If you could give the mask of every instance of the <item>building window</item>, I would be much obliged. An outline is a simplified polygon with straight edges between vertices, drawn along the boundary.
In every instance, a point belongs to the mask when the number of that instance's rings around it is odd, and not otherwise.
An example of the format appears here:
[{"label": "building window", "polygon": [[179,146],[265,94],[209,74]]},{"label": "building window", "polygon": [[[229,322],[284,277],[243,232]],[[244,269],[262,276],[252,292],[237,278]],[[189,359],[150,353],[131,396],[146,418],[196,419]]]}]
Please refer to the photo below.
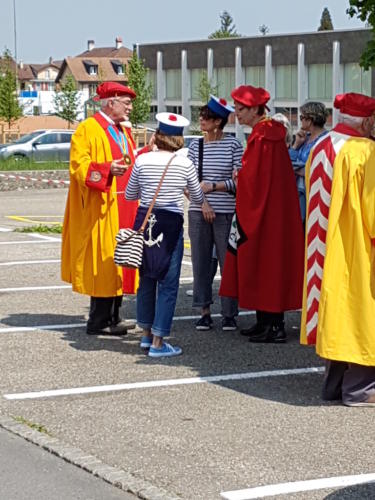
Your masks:
[{"label": "building window", "polygon": [[181,99],[181,70],[177,69],[165,70],[166,78],[166,98],[171,100],[176,99]]},{"label": "building window", "polygon": [[146,74],[146,79],[147,85],[151,85],[151,90],[152,88],[151,94],[151,98],[153,99],[157,99],[157,75],[156,70],[148,70]]},{"label": "building window", "polygon": [[200,93],[200,89],[202,80],[206,77],[207,77],[207,71],[202,68],[198,68],[200,69],[195,68],[190,70],[190,75],[191,95],[191,99],[193,100],[202,101],[202,97]]},{"label": "building window", "polygon": [[231,67],[223,67],[214,69],[214,82],[217,87],[218,91],[218,95],[220,98],[224,98],[228,100],[232,100],[231,96],[231,92],[235,87],[235,69]]},{"label": "building window", "polygon": [[[97,86],[96,84],[88,84],[89,94],[89,96],[92,96],[96,94],[96,90]],[[82,89],[83,91],[83,88]]]},{"label": "building window", "polygon": [[365,71],[360,67],[358,63],[344,64],[344,92],[353,92],[360,93],[371,96],[371,71]]},{"label": "building window", "polygon": [[47,70],[45,72],[45,77],[46,79],[50,79],[50,72],[51,71]]},{"label": "building window", "polygon": [[276,67],[276,99],[297,100],[297,65],[281,65]]},{"label": "building window", "polygon": [[118,65],[117,68],[117,74],[120,75],[124,75],[124,69],[122,65]]},{"label": "building window", "polygon": [[89,66],[89,74],[92,75],[97,75],[97,66]]},{"label": "building window", "polygon": [[179,114],[181,115],[182,113],[182,106],[166,106],[166,112],[170,113]]},{"label": "building window", "polygon": [[265,85],[265,70],[264,66],[255,66],[253,67],[246,67],[245,70],[245,84],[247,85],[251,85],[257,87],[264,87]]},{"label": "building window", "polygon": [[275,109],[275,113],[280,113],[287,117],[293,129],[297,128],[298,124],[298,108],[294,107],[276,107]]},{"label": "building window", "polygon": [[148,121],[153,122],[157,121],[156,119],[156,115],[158,112],[158,107],[154,105],[150,106],[150,112],[149,116]]},{"label": "building window", "polygon": [[308,93],[309,99],[324,100],[332,100],[332,64],[313,64],[308,66]]}]

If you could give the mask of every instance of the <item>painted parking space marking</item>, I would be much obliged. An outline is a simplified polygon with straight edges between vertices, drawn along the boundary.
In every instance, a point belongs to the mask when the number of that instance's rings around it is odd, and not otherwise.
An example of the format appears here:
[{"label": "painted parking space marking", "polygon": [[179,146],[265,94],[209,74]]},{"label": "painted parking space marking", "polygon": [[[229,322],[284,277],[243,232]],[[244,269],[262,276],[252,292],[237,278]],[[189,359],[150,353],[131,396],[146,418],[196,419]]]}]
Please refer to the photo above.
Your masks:
[{"label": "painted parking space marking", "polygon": [[45,260],[38,260],[20,261],[16,261],[2,262],[1,261],[0,266],[13,266],[20,265],[43,264],[60,263],[62,259],[47,259]]},{"label": "painted parking space marking", "polygon": [[[45,330],[58,330],[65,329],[82,328],[86,327],[86,323],[68,323],[66,324],[56,324],[44,325],[26,326],[12,327],[0,328],[0,334],[4,333],[27,332]],[[189,315],[185,316],[175,316],[172,321],[182,321],[195,320],[200,318],[200,315]],[[238,313],[241,316],[247,316],[254,315],[256,311],[242,311]],[[222,314],[216,313],[211,315],[211,317],[216,318],[220,318]],[[129,321],[135,321],[135,318],[129,318]]]},{"label": "painted parking space marking", "polygon": [[15,292],[36,291],[56,290],[59,289],[71,289],[71,285],[56,285],[54,286],[46,286],[24,287],[4,288],[0,288],[0,293],[3,292],[8,292],[6,293]]},{"label": "painted parking space marking", "polygon": [[14,229],[8,228],[0,227],[0,232],[12,232],[13,230]]},{"label": "painted parking space marking", "polygon": [[235,381],[295,375],[315,374],[319,374],[324,371],[324,367],[311,367],[307,368],[278,370],[271,370],[259,372],[252,372],[202,377],[197,377],[139,382],[98,386],[60,389],[21,393],[8,394],[4,394],[3,397],[8,400],[17,400],[34,399],[76,395],[105,392],[124,391],[138,389],[144,389],[165,387],[198,384],[231,381]]},{"label": "painted parking space marking", "polygon": [[[42,224],[61,224],[62,218],[63,220],[63,215],[51,215],[47,216],[45,215],[23,216],[18,216],[12,215],[10,216],[5,216],[6,218],[17,221],[29,223]],[[58,220],[52,220],[50,219],[60,219]]]},{"label": "painted parking space marking", "polygon": [[[10,241],[0,242],[0,245],[21,245],[28,244],[26,245],[33,244],[37,244],[56,243],[61,244],[61,240],[51,237],[44,237],[46,238],[31,240],[16,240]],[[35,235],[27,234],[28,237],[36,237]]]},{"label": "painted parking space marking", "polygon": [[222,492],[221,497],[227,500],[246,500],[262,498],[270,496],[282,495],[307,491],[313,491],[323,489],[344,487],[375,482],[375,476],[374,472],[369,474],[364,474],[343,476],[317,479],[294,482],[282,483],[251,488],[244,490]]}]

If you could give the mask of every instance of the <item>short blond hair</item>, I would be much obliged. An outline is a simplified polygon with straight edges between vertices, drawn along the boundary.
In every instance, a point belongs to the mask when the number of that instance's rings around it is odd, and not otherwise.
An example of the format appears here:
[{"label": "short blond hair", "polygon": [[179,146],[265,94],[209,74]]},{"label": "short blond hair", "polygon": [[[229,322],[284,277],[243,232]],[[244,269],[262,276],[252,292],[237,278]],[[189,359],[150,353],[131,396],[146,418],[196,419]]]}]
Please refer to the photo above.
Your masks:
[{"label": "short blond hair", "polygon": [[158,129],[157,129],[155,133],[155,145],[161,150],[169,151],[174,152],[180,149],[184,146],[184,140],[183,136],[177,135],[179,136],[169,135],[165,134]]}]

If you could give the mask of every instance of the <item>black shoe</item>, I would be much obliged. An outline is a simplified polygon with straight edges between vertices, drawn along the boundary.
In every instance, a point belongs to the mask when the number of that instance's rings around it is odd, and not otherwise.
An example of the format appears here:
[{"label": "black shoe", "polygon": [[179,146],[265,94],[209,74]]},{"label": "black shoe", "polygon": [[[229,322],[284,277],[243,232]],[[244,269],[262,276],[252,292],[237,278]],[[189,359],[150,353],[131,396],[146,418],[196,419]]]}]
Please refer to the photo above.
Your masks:
[{"label": "black shoe", "polygon": [[203,330],[208,330],[212,328],[213,322],[211,317],[210,314],[205,314],[198,320],[195,326],[196,330],[205,331]]},{"label": "black shoe", "polygon": [[249,338],[249,342],[258,343],[276,343],[274,344],[282,343],[286,343],[286,333],[283,325],[273,326],[275,325],[268,325],[265,330],[257,335],[253,335]]},{"label": "black shoe", "polygon": [[264,332],[266,328],[266,326],[262,324],[257,322],[251,327],[243,329],[240,330],[240,334],[247,337],[251,337],[255,335],[258,335]]},{"label": "black shoe", "polygon": [[233,331],[237,329],[237,325],[236,321],[234,317],[224,317],[222,321],[222,330],[225,331]]},{"label": "black shoe", "polygon": [[137,326],[134,322],[126,322],[123,320],[116,325],[110,325],[101,329],[97,330],[88,330],[85,332],[89,335],[97,335],[122,336],[127,334],[128,330],[133,329]]}]

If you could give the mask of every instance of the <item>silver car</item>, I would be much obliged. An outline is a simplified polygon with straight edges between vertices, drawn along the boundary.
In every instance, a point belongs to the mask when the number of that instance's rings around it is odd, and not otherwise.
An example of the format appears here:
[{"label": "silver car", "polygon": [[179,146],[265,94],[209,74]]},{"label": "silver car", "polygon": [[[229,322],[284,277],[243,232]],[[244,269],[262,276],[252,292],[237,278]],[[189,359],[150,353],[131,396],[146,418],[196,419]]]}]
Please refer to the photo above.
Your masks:
[{"label": "silver car", "polygon": [[13,143],[0,145],[0,160],[12,159],[17,160],[29,159],[35,162],[45,162],[49,161],[64,162],[69,162],[71,138],[75,130],[66,130],[50,129],[48,130],[38,130],[22,137]]}]

